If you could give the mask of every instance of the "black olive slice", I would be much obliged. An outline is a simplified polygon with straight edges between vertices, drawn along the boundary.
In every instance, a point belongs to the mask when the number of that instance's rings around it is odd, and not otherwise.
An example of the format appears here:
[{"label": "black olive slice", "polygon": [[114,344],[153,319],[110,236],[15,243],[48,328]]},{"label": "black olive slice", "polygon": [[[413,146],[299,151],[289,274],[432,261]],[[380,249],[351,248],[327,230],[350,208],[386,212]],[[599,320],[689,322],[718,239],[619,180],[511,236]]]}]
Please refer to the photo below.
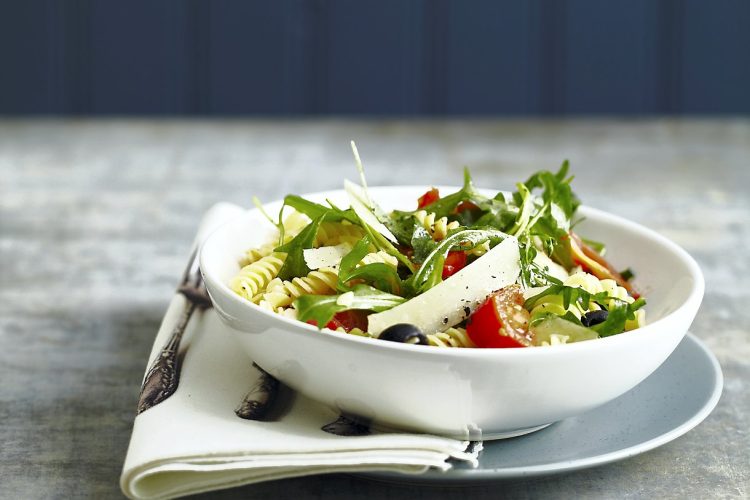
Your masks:
[{"label": "black olive slice", "polygon": [[594,311],[590,311],[583,315],[581,322],[584,326],[589,327],[602,323],[606,320],[608,316],[608,312],[605,310],[596,310]]},{"label": "black olive slice", "polygon": [[412,324],[407,324],[403,323],[393,325],[383,330],[380,334],[378,338],[384,340],[396,342],[423,345],[429,345],[427,337],[422,332],[419,328]]}]

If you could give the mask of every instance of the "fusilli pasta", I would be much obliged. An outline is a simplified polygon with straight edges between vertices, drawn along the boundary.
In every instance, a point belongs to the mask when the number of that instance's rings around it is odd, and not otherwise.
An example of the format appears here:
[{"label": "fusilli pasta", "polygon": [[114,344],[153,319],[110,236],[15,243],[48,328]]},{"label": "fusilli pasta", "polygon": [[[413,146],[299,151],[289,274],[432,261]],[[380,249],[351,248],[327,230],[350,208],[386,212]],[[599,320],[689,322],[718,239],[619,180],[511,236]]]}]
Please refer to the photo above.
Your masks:
[{"label": "fusilli pasta", "polygon": [[445,331],[427,335],[427,338],[430,345],[440,347],[455,347],[472,348],[477,346],[471,341],[465,329],[466,328],[452,327]]},{"label": "fusilli pasta", "polygon": [[436,241],[440,241],[444,239],[450,230],[455,229],[459,227],[459,223],[455,221],[448,222],[447,217],[436,218],[436,213],[429,213],[424,210],[420,210],[414,213],[414,217],[418,222],[432,237]]},{"label": "fusilli pasta", "polygon": [[325,221],[321,223],[316,236],[314,244],[315,247],[326,246],[333,246],[345,243],[349,244],[353,246],[366,235],[364,230],[358,226],[343,222],[333,222]]},{"label": "fusilli pasta", "polygon": [[266,256],[257,261],[243,267],[238,274],[231,281],[230,286],[236,293],[245,298],[254,302],[258,302],[258,294],[263,291],[271,280],[276,276],[283,265],[286,257],[285,253],[276,252]]},{"label": "fusilli pasta", "polygon": [[336,289],[338,274],[336,269],[330,268],[322,268],[310,272],[306,277],[297,277],[290,280],[283,280],[276,278],[269,282],[260,300],[273,310],[290,306],[294,300],[302,295],[307,294],[323,295],[333,293]]}]

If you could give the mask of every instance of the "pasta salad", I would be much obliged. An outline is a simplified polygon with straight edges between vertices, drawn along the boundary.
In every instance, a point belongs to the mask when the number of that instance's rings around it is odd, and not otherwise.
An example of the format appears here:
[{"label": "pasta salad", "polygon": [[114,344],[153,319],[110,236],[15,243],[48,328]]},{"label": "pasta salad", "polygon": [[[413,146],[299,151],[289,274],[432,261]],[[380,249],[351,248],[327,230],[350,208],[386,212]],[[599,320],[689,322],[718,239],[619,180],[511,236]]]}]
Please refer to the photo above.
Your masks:
[{"label": "pasta salad", "polygon": [[236,294],[264,309],[323,328],[384,340],[444,347],[493,348],[549,346],[606,337],[638,328],[645,323],[644,299],[633,289],[631,270],[618,271],[605,259],[605,244],[585,239],[574,230],[579,200],[571,189],[568,161],[556,172],[538,171],[516,186],[516,191],[487,196],[475,188],[466,168],[462,188],[445,196],[433,187],[416,200],[415,209],[384,212],[370,196],[355,143],[351,143],[362,183],[344,182],[350,207],[317,203],[296,195],[286,196],[279,214],[268,215],[256,199],[256,204],[277,230],[275,239],[245,252],[240,262],[241,269],[229,284]]}]

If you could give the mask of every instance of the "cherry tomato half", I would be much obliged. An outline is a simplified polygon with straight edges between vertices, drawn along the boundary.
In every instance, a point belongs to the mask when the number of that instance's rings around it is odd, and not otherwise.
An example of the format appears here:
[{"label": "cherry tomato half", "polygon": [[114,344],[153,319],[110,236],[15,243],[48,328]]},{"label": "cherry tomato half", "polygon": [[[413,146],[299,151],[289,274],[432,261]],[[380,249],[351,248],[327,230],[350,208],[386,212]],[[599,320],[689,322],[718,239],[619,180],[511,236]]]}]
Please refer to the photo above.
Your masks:
[{"label": "cherry tomato half", "polygon": [[[341,328],[348,332],[356,328],[366,331],[367,327],[367,313],[363,310],[347,310],[341,312],[335,313],[334,317],[326,324],[326,328],[333,330]],[[312,325],[317,326],[316,320],[311,319],[306,322]]]},{"label": "cherry tomato half", "polygon": [[461,251],[456,251],[454,252],[449,252],[444,263],[442,273],[442,279],[444,280],[461,270],[466,266],[467,256],[465,252]]},{"label": "cherry tomato half", "polygon": [[471,339],[478,347],[489,348],[529,347],[532,343],[533,335],[528,331],[529,319],[529,312],[523,308],[523,294],[519,285],[515,284],[504,288],[493,294],[486,301],[469,319],[467,326],[467,333]]},{"label": "cherry tomato half", "polygon": [[455,213],[460,213],[464,211],[473,211],[481,209],[477,206],[477,205],[470,201],[462,201],[457,205],[455,209]]},{"label": "cherry tomato half", "polygon": [[365,331],[367,328],[367,315],[365,311],[361,310],[346,310],[335,314],[331,321],[327,323],[326,327],[333,330],[341,328],[348,332],[356,328]]},{"label": "cherry tomato half", "polygon": [[418,198],[418,209],[421,209],[439,200],[440,199],[439,190],[433,187],[422,195],[422,196]]}]

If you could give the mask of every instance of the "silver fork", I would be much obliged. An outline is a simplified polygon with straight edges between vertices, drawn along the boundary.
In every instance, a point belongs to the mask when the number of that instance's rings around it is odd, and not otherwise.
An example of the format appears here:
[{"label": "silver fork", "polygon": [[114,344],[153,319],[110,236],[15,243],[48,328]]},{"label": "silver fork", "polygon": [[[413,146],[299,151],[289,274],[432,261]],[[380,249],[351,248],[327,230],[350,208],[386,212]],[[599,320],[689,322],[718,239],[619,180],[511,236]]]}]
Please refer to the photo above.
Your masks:
[{"label": "silver fork", "polygon": [[187,300],[187,304],[172,332],[169,339],[149,369],[144,379],[141,390],[137,410],[137,415],[166,400],[175,392],[179,384],[181,361],[179,354],[180,343],[185,330],[194,312],[198,309],[202,310],[212,306],[200,272],[197,247],[192,253],[177,292],[183,295]]}]

